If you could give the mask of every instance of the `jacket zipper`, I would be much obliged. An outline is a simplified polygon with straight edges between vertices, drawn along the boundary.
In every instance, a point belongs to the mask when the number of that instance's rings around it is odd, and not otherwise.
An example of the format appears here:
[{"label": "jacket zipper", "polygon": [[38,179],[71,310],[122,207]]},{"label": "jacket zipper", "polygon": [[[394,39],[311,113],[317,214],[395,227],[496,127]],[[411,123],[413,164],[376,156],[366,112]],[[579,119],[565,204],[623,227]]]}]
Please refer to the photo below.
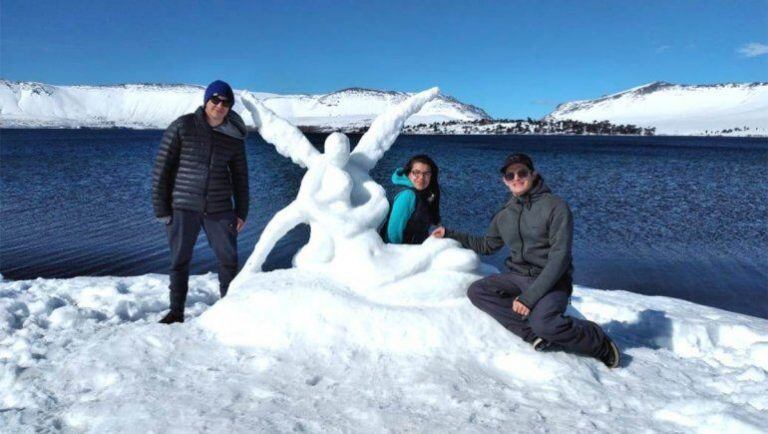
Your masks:
[{"label": "jacket zipper", "polygon": [[211,133],[208,140],[209,146],[209,157],[207,165],[207,170],[206,183],[204,193],[204,207],[203,211],[204,215],[207,214],[207,195],[209,187],[211,168],[212,157],[213,151],[213,138]]},{"label": "jacket zipper", "polygon": [[[523,202],[518,218],[518,233],[521,244],[521,258],[524,263],[526,263],[524,256],[524,240],[522,236],[521,223],[522,219],[522,215],[525,209],[525,205]],[[528,272],[528,274],[531,275],[531,271],[529,267]]]}]

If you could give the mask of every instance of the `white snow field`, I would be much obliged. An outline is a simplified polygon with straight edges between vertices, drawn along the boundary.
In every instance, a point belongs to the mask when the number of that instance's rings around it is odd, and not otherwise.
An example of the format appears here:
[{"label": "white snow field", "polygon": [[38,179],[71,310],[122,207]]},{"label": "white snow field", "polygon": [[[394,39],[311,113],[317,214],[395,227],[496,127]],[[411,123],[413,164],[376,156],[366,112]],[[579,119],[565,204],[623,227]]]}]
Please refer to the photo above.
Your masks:
[{"label": "white snow field", "polygon": [[316,273],[292,269],[251,275],[245,284],[219,302],[216,275],[193,276],[191,280],[186,323],[167,326],[155,323],[167,307],[167,277],[160,275],[8,281],[0,282],[0,432],[64,431],[69,432],[344,432],[764,432],[768,426],[768,321],[673,299],[576,287],[572,306],[604,327],[624,350],[625,364],[612,372],[596,360],[560,353],[537,353],[473,306],[454,282],[435,279],[431,286],[365,296]]},{"label": "white snow field", "polygon": [[[269,223],[226,298],[218,302],[215,275],[192,276],[185,324],[156,324],[169,303],[166,275],[0,281],[0,432],[184,433],[327,432],[762,432],[768,427],[768,321],[668,298],[576,287],[571,312],[599,322],[624,350],[624,364],[612,371],[598,361],[559,352],[538,353],[473,306],[464,295],[469,283],[491,270],[453,240],[431,239],[418,246],[383,245],[374,232],[384,214],[380,188],[367,174],[393,142],[406,119],[438,94],[435,88],[408,98],[378,117],[352,154],[342,134],[331,135],[323,154],[302,145],[302,134],[253,99],[259,132],[285,156],[308,168],[296,200]],[[261,256],[288,226],[302,221],[311,225],[310,241],[294,259],[297,268],[262,273]]]}]

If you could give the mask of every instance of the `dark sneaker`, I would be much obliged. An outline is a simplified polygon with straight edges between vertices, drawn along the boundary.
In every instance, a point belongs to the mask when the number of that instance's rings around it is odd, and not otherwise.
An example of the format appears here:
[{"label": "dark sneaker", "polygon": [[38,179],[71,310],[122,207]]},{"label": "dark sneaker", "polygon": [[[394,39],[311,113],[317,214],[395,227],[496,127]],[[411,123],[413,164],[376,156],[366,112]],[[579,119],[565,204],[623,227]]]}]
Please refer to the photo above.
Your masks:
[{"label": "dark sneaker", "polygon": [[606,336],[604,346],[604,355],[599,358],[607,367],[612,369],[618,367],[620,363],[620,353],[619,349],[615,343],[611,339]]},{"label": "dark sneaker", "polygon": [[163,317],[159,322],[159,323],[164,324],[183,323],[184,321],[184,315],[173,311],[171,311]]},{"label": "dark sneaker", "polygon": [[545,340],[542,338],[538,337],[532,342],[533,350],[539,352],[544,351],[550,347],[552,345],[551,342]]}]

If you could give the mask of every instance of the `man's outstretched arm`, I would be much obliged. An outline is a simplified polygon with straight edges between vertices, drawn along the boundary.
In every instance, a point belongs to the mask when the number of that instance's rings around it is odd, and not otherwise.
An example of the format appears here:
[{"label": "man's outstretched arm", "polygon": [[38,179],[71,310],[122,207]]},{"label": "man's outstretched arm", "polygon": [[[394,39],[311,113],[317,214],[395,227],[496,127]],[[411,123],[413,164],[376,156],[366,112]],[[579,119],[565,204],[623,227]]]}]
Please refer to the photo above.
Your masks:
[{"label": "man's outstretched arm", "polygon": [[498,230],[497,216],[494,216],[485,236],[475,236],[458,231],[447,229],[444,230],[444,236],[458,241],[465,248],[472,250],[477,253],[483,255],[489,255],[499,250],[504,246],[504,242]]}]

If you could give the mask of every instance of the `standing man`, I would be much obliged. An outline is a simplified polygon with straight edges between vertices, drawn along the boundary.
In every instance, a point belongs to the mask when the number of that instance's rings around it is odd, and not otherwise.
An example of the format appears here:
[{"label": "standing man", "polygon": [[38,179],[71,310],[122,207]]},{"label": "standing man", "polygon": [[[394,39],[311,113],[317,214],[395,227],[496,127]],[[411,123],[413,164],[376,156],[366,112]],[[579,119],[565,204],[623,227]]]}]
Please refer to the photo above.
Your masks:
[{"label": "standing man", "polygon": [[571,211],[563,199],[552,194],[542,178],[534,169],[533,161],[526,154],[513,154],[508,157],[501,168],[502,180],[513,196],[494,217],[484,238],[473,236],[440,227],[433,232],[432,236],[453,238],[476,253],[488,255],[507,245],[511,252],[505,262],[510,271],[486,277],[475,282],[468,288],[468,296],[474,305],[490,315],[510,331],[540,350],[554,344],[567,351],[597,358],[610,368],[619,366],[620,356],[619,349],[596,323],[564,316],[572,290],[572,258],[573,220]]},{"label": "standing man", "polygon": [[153,170],[152,198],[155,217],[165,224],[171,251],[170,290],[170,312],[159,322],[167,324],[184,321],[184,308],[188,289],[189,267],[194,246],[201,228],[205,231],[209,243],[219,262],[220,297],[225,297],[230,283],[237,273],[237,235],[244,226],[249,207],[248,172],[245,151],[246,127],[241,117],[231,109],[234,103],[234,92],[227,83],[217,80],[208,85],[204,95],[204,104],[193,113],[181,116],[168,127],[162,139]]}]

